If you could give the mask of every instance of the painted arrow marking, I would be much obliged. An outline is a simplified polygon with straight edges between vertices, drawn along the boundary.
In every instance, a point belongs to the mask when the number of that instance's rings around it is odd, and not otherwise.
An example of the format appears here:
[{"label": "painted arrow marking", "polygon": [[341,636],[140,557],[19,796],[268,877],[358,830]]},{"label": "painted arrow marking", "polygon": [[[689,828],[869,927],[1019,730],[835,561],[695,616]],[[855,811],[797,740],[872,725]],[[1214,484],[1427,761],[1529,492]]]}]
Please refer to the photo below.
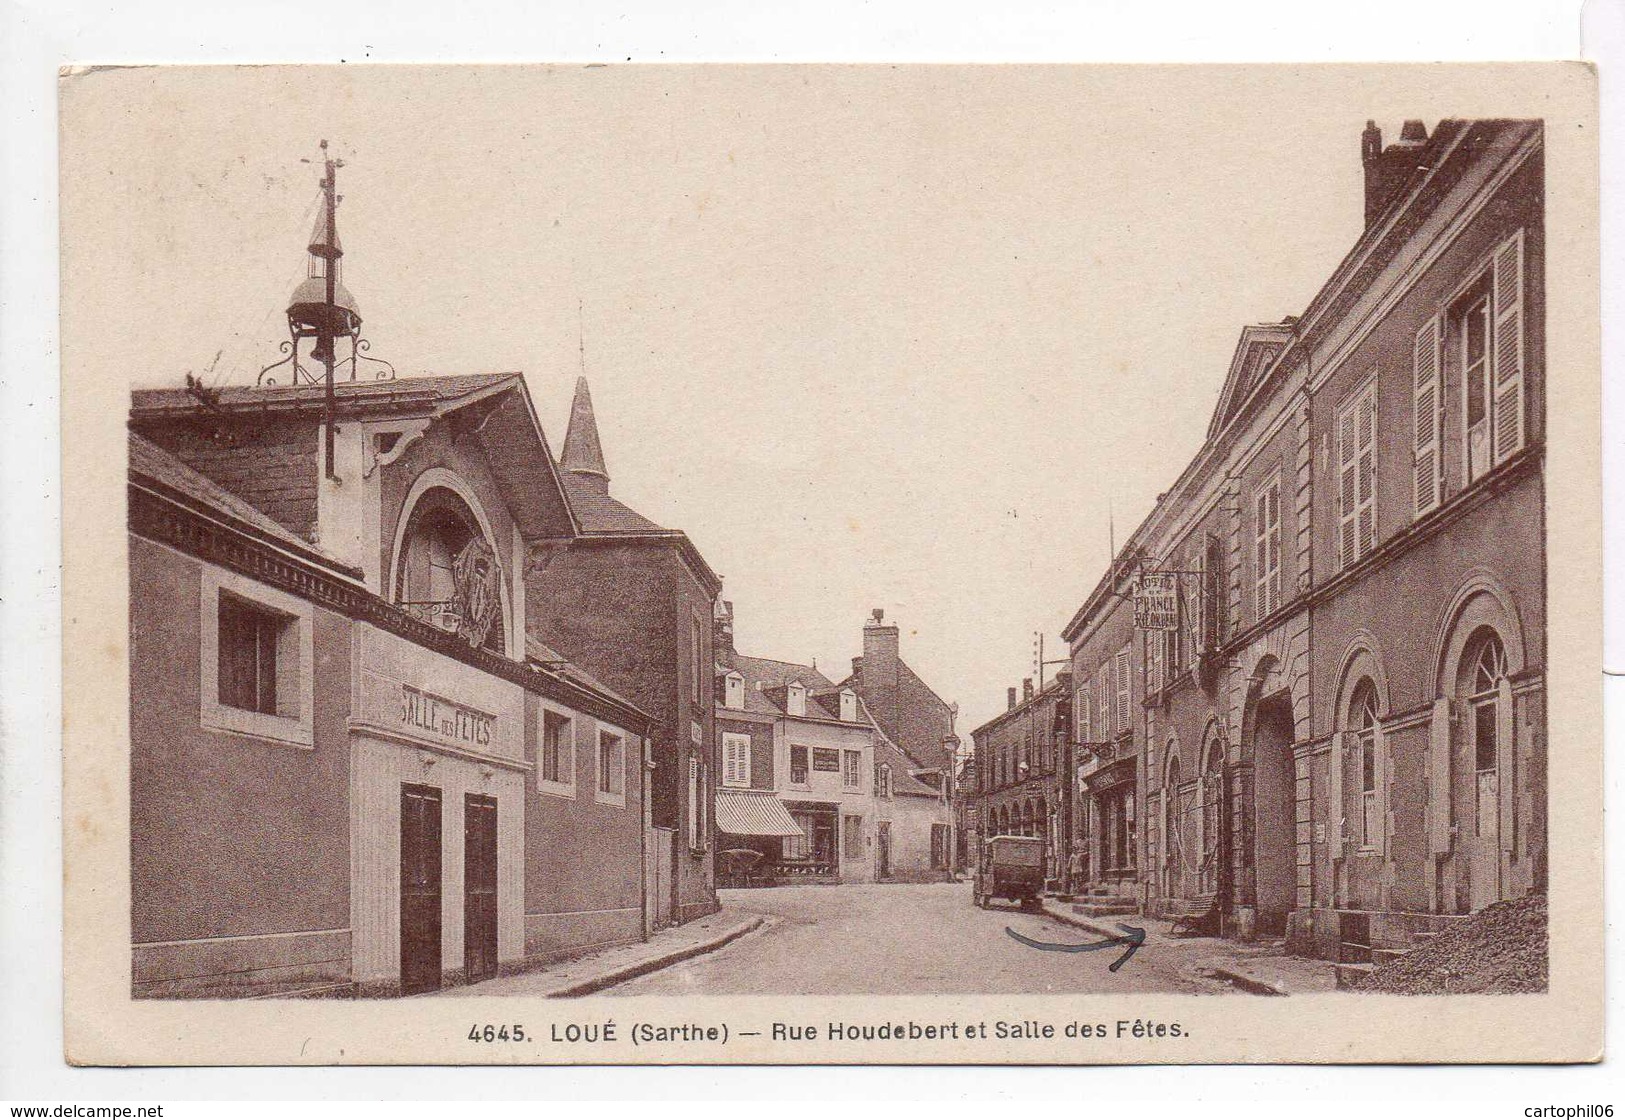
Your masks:
[{"label": "painted arrow marking", "polygon": [[1024,936],[1007,926],[1004,931],[1016,941],[1034,949],[1056,952],[1087,952],[1125,945],[1125,951],[1109,965],[1109,971],[1116,972],[1126,963],[1143,944],[1146,938],[1146,929],[1119,923],[1118,928],[1125,932],[1122,937],[1110,937],[1097,942],[1081,944],[1054,943],[1035,940]]}]

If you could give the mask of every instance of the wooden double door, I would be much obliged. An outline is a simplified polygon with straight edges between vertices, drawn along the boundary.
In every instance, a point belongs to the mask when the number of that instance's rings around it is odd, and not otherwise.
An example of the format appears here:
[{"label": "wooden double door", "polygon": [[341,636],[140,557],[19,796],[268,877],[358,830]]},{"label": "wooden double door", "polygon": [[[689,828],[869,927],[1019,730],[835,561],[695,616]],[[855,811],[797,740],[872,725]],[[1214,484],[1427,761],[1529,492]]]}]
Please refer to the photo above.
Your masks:
[{"label": "wooden double door", "polygon": [[[406,783],[401,790],[400,821],[400,958],[402,995],[439,989],[442,982],[443,931],[443,792],[434,787]],[[495,797],[468,793],[464,799],[463,891],[465,979],[471,983],[497,974],[497,839],[498,807]]]}]

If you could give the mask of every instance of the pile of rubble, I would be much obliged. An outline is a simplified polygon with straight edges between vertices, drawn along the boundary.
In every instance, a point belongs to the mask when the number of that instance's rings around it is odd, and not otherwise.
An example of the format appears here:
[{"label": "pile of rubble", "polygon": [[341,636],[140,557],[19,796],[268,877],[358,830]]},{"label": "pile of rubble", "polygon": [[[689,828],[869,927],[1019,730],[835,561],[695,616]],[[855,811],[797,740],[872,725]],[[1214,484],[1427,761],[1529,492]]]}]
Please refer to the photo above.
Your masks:
[{"label": "pile of rubble", "polygon": [[1547,900],[1545,894],[1533,894],[1517,900],[1494,904],[1440,933],[1432,942],[1376,969],[1354,986],[1357,990],[1397,994],[1486,994],[1546,992],[1548,981],[1547,931]]}]

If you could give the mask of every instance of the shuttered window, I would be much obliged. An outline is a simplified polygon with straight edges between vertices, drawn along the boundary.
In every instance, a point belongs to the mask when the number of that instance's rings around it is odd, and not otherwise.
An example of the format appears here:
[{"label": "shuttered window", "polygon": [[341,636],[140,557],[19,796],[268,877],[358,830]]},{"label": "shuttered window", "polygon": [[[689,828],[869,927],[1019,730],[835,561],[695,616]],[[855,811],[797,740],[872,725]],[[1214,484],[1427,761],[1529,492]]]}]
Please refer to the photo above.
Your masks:
[{"label": "shuttered window", "polygon": [[1114,729],[1112,715],[1114,690],[1111,663],[1109,659],[1098,665],[1096,676],[1095,696],[1098,704],[1098,735],[1103,740],[1110,739]]},{"label": "shuttered window", "polygon": [[1524,376],[1525,356],[1523,320],[1524,282],[1523,234],[1521,229],[1496,250],[1493,262],[1494,289],[1494,461],[1499,465],[1523,447],[1525,424]]},{"label": "shuttered window", "polygon": [[723,785],[727,787],[749,787],[751,783],[751,741],[749,735],[733,733],[723,733],[722,738]]},{"label": "shuttered window", "polygon": [[1436,317],[1425,322],[1415,336],[1413,348],[1414,406],[1414,456],[1413,463],[1415,512],[1419,517],[1437,507],[1441,501],[1443,480],[1440,432],[1442,417],[1442,403],[1440,361],[1440,320]]},{"label": "shuttered window", "polygon": [[1183,631],[1192,662],[1207,647],[1208,638],[1205,630],[1204,592],[1205,588],[1205,554],[1193,545],[1183,565],[1185,571],[1191,574],[1179,577],[1182,594]]},{"label": "shuttered window", "polygon": [[1116,704],[1114,714],[1114,727],[1118,732],[1131,726],[1131,651],[1127,646],[1115,655]]},{"label": "shuttered window", "polygon": [[1077,694],[1077,724],[1076,731],[1077,741],[1085,743],[1094,742],[1093,731],[1093,722],[1092,695],[1090,686],[1086,684],[1079,687]]},{"label": "shuttered window", "polygon": [[1376,384],[1374,379],[1339,410],[1337,427],[1338,495],[1338,555],[1340,567],[1349,567],[1373,549],[1375,542],[1375,502],[1376,480],[1375,439],[1376,415]]},{"label": "shuttered window", "polygon": [[1255,493],[1254,506],[1254,539],[1253,572],[1255,583],[1255,621],[1262,620],[1277,610],[1281,603],[1281,555],[1280,490],[1279,482],[1272,480]]}]

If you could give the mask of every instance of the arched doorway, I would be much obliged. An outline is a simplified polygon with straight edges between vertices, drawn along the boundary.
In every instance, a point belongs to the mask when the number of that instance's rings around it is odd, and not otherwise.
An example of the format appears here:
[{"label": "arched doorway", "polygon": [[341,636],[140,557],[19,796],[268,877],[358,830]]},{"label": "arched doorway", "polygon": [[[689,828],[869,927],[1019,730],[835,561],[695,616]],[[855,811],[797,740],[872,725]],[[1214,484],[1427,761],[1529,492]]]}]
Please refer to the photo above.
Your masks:
[{"label": "arched doorway", "polygon": [[1469,637],[1459,667],[1456,691],[1464,710],[1462,756],[1469,776],[1466,811],[1456,816],[1464,823],[1471,909],[1476,911],[1501,899],[1502,793],[1504,761],[1510,757],[1511,718],[1505,646],[1494,629],[1484,625]]},{"label": "arched doorway", "polygon": [[1182,774],[1178,757],[1170,751],[1165,773],[1163,792],[1166,840],[1164,881],[1166,885],[1165,892],[1169,897],[1179,898],[1188,897],[1187,879],[1192,863],[1185,809],[1185,799],[1181,793]]},{"label": "arched doorway", "polygon": [[1215,732],[1210,733],[1206,746],[1200,793],[1201,797],[1202,834],[1201,892],[1218,894],[1226,878],[1225,871],[1229,855],[1229,819],[1224,765],[1225,759],[1222,741]]},{"label": "arched doorway", "polygon": [[1296,903],[1296,845],[1295,772],[1293,755],[1294,727],[1290,695],[1279,693],[1258,702],[1253,721],[1254,797],[1254,854],[1256,909],[1255,932],[1266,937],[1285,935],[1287,918]]}]

